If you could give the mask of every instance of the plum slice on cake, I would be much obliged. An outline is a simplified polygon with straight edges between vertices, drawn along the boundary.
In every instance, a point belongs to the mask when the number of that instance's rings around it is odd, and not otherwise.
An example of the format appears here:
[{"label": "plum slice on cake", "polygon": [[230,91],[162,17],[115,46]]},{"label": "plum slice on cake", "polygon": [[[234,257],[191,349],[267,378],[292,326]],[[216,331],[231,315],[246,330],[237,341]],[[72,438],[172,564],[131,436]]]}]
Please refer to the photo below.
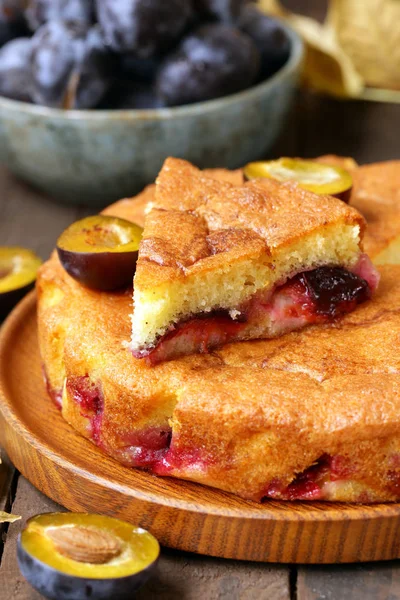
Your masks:
[{"label": "plum slice on cake", "polygon": [[155,198],[147,215],[134,280],[134,305],[131,349],[135,357],[144,359],[152,365],[193,353],[204,352],[233,341],[275,337],[310,324],[327,323],[350,311],[369,298],[378,284],[379,276],[368,257],[362,251],[362,240],[365,224],[363,217],[353,208],[330,196],[316,195],[300,188],[294,183],[279,183],[273,180],[258,180],[239,185],[213,180],[184,160],[168,158],[157,179]]}]

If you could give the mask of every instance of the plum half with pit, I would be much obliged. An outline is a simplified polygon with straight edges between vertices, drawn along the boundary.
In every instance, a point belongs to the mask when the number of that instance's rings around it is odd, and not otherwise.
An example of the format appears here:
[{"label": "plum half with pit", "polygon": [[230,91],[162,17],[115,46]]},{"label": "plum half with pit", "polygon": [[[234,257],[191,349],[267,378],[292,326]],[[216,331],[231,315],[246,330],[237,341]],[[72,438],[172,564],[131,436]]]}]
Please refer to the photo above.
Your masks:
[{"label": "plum half with pit", "polygon": [[75,513],[47,513],[30,518],[18,539],[17,550],[18,563],[22,574],[39,593],[51,600],[130,600],[138,589],[146,582],[153,572],[159,556],[160,549],[157,540],[147,531],[115,518],[95,514]]},{"label": "plum half with pit", "polygon": [[74,223],[65,230],[57,240],[57,252],[62,265],[69,275],[85,286],[96,290],[107,291],[117,290],[132,284],[133,276],[135,271],[139,245],[142,234],[142,228],[132,222],[112,216],[98,215],[87,217]]},{"label": "plum half with pit", "polygon": [[15,305],[33,286],[36,279],[38,269],[42,263],[41,259],[34,253],[27,249],[19,247],[0,247],[0,320],[2,320]]},{"label": "plum half with pit", "polygon": [[66,21],[52,21],[39,28],[32,39],[31,67],[32,71],[32,98],[38,104],[53,107],[69,109],[83,109],[92,108],[97,105],[110,86],[113,66],[112,58],[105,47],[100,31],[97,27],[88,28],[84,23]]},{"label": "plum half with pit", "polygon": [[227,25],[217,24],[211,24],[200,27],[184,39],[176,51],[168,57],[158,73],[156,84],[158,95],[170,106],[187,104],[216,98],[237,92],[250,86],[256,80],[259,70],[260,59],[258,51],[250,38],[236,29]]},{"label": "plum half with pit", "polygon": [[27,21],[31,29],[35,32],[42,24],[55,20],[62,20],[80,22],[91,24],[93,20],[94,12],[93,0],[28,0],[28,5],[25,13]]},{"label": "plum half with pit", "polygon": [[291,49],[290,40],[283,26],[279,21],[264,14],[253,5],[247,4],[242,11],[238,23],[238,27],[251,38],[259,51],[261,56],[261,74],[263,78],[269,77],[284,65],[289,58]]},{"label": "plum half with pit", "polygon": [[96,0],[97,16],[108,45],[116,52],[134,52],[138,57],[145,58],[153,56],[168,49],[181,35],[189,23],[193,13],[191,0]]},{"label": "plum half with pit", "polygon": [[30,91],[31,87],[30,57],[31,55],[31,38],[17,38],[4,45],[0,50],[0,96],[26,102],[31,102],[31,97]]}]

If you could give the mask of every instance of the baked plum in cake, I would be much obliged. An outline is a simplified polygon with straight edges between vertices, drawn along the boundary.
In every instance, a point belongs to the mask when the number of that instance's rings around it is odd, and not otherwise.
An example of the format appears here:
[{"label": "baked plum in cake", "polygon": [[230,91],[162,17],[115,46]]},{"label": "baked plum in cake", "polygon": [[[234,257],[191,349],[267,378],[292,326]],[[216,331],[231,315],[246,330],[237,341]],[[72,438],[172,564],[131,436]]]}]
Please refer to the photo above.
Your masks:
[{"label": "baked plum in cake", "polygon": [[313,194],[292,183],[281,184],[271,179],[253,181],[237,186],[210,178],[186,161],[168,158],[157,180],[154,199],[146,218],[134,282],[134,305],[131,348],[135,357],[144,358],[152,365],[195,352],[205,352],[232,341],[275,337],[310,324],[329,322],[350,311],[370,297],[378,282],[378,275],[361,246],[365,222],[359,213],[335,198]]}]

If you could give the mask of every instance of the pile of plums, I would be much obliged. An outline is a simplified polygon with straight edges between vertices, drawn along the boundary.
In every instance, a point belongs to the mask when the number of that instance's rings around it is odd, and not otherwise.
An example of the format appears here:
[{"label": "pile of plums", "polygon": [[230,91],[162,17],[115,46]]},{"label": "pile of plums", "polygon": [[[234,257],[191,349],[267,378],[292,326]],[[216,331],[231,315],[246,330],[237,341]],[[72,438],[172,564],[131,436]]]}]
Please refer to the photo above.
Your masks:
[{"label": "pile of plums", "polygon": [[133,108],[140,109],[182,105],[216,98],[240,91],[270,76],[287,61],[290,50],[290,42],[284,29],[279,22],[264,15],[249,0],[0,0],[0,96],[46,106],[69,109],[108,108]]}]

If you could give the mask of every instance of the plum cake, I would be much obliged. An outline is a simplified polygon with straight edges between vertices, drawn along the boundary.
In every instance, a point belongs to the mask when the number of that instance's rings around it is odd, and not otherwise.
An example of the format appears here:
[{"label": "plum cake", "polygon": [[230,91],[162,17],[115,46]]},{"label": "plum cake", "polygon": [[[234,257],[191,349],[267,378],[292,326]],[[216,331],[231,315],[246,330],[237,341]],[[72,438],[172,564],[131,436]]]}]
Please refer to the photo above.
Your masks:
[{"label": "plum cake", "polygon": [[169,158],[165,163],[157,179],[154,199],[146,217],[134,282],[134,302],[131,349],[135,357],[144,359],[151,365],[197,352],[204,353],[229,342],[265,338],[273,338],[306,325],[331,322],[370,298],[377,286],[379,277],[369,258],[361,249],[365,223],[363,217],[353,208],[330,196],[316,195],[292,183],[280,183],[271,179],[250,181],[240,186],[210,178],[186,161]]}]

